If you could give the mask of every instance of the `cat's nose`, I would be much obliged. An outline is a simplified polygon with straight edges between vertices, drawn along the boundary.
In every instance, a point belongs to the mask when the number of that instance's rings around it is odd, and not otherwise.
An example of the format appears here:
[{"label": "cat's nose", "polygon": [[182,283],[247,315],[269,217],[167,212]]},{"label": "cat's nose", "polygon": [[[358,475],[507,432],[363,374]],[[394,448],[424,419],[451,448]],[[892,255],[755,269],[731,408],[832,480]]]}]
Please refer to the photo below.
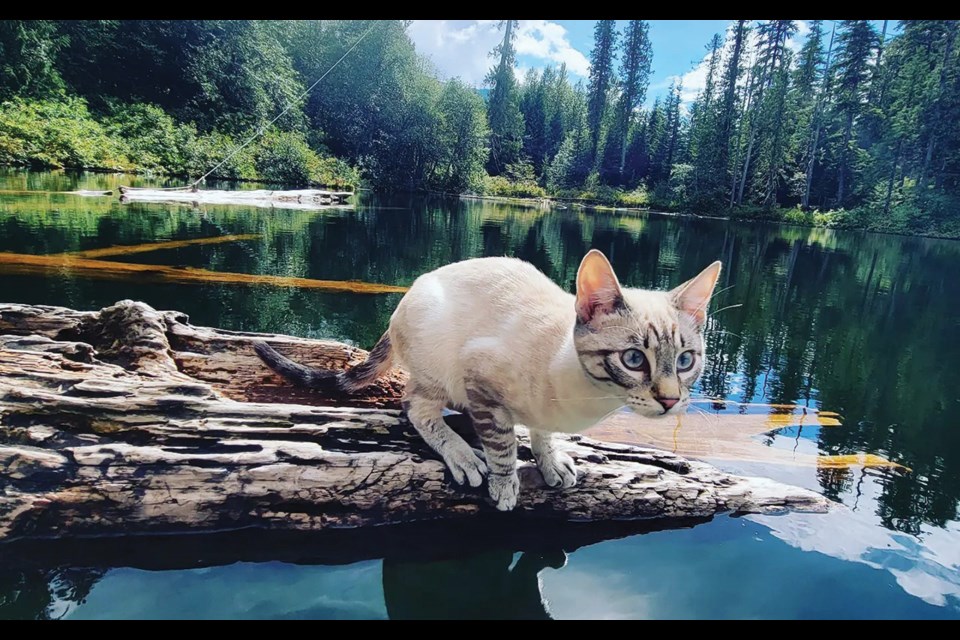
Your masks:
[{"label": "cat's nose", "polygon": [[672,407],[676,405],[680,398],[655,397],[655,400],[664,407],[664,412],[669,411]]}]

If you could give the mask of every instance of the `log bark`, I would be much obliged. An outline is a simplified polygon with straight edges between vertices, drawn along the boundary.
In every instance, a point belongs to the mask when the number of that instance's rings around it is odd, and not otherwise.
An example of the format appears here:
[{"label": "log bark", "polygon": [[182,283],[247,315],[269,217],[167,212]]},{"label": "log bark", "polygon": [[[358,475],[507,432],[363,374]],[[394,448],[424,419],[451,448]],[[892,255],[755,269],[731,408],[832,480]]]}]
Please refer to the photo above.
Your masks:
[{"label": "log bark", "polygon": [[[322,396],[287,384],[261,363],[251,346],[254,339],[264,340],[294,359],[317,366],[345,368],[363,360],[366,351],[336,342],[195,327],[183,313],[157,311],[142,302],[123,301],[94,313],[56,307],[0,304],[0,539],[219,531],[248,527],[276,530],[312,531],[486,515],[500,517],[489,503],[485,490],[456,487],[439,458],[419,438],[398,407],[407,375],[398,369],[362,392],[341,397]],[[526,433],[519,434],[522,493],[517,511],[502,517],[532,520],[609,522],[613,520],[706,518],[721,512],[765,512],[786,509],[825,511],[828,502],[818,494],[765,479],[731,476],[707,464],[663,451],[601,441],[577,435],[563,437],[562,447],[577,461],[580,484],[566,491],[547,488],[533,462]],[[447,420],[467,438],[476,439],[465,416],[451,415]]]}]

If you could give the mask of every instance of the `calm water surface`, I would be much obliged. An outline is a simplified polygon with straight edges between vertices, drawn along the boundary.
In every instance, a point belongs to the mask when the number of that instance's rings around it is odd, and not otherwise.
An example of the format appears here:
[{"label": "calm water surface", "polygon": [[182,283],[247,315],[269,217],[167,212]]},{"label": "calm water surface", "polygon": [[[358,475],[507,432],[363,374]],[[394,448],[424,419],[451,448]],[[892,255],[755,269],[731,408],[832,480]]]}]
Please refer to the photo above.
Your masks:
[{"label": "calm water surface", "polygon": [[[420,273],[453,261],[484,255],[513,255],[529,261],[570,290],[581,255],[593,246],[606,252],[625,286],[670,288],[718,258],[726,265],[707,336],[711,359],[698,393],[744,402],[793,403],[840,413],[842,427],[792,429],[756,436],[765,450],[789,448],[828,455],[870,452],[909,467],[912,474],[862,468],[834,469],[761,460],[712,459],[730,471],[764,475],[817,490],[844,505],[830,514],[724,518],[654,532],[632,524],[504,534],[503,522],[489,530],[446,526],[397,530],[371,537],[229,535],[178,539],[0,546],[0,618],[226,617],[255,618],[518,617],[588,618],[811,617],[960,618],[960,420],[960,242],[649,215],[596,214],[471,202],[361,196],[355,210],[313,212],[245,207],[120,204],[116,198],[83,198],[46,191],[116,188],[130,177],[0,171],[0,252],[49,254],[109,246],[234,234],[258,234],[256,240],[109,257],[105,260],[199,267],[218,271],[409,285]],[[267,286],[172,284],[93,280],[61,272],[16,276],[0,263],[0,300],[96,309],[127,297],[188,313],[195,324],[339,339],[369,348],[381,334],[400,295],[337,294]]]}]

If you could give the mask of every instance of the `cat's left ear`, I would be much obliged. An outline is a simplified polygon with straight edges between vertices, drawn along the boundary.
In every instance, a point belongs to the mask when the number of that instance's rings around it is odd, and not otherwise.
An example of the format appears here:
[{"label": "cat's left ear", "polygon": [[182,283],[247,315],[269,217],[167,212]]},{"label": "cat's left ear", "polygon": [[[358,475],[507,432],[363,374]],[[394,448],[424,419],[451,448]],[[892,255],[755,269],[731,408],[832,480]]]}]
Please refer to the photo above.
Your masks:
[{"label": "cat's left ear", "polygon": [[592,248],[584,257],[579,268],[577,276],[576,309],[579,320],[584,323],[589,322],[599,314],[605,314],[612,313],[618,306],[623,304],[622,293],[618,280],[609,262],[602,252]]},{"label": "cat's left ear", "polygon": [[698,329],[704,325],[706,318],[706,311],[708,306],[721,270],[722,264],[719,260],[710,265],[694,278],[682,284],[670,292],[676,306],[679,310],[693,318]]}]

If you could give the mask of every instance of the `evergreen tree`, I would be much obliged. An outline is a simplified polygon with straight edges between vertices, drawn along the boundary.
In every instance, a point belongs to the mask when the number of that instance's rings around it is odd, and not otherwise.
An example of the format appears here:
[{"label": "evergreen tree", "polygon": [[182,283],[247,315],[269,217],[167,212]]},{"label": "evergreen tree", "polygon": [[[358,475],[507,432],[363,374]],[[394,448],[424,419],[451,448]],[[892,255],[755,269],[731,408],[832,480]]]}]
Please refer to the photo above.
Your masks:
[{"label": "evergreen tree", "polygon": [[717,166],[730,179],[730,206],[734,204],[736,189],[736,175],[735,168],[738,163],[737,133],[739,118],[738,84],[745,71],[747,40],[749,29],[746,20],[739,20],[731,33],[732,50],[723,75],[723,102],[718,119],[719,140],[717,144],[718,151]]},{"label": "evergreen tree", "polygon": [[573,93],[570,102],[569,121],[570,127],[547,171],[547,185],[552,189],[570,189],[582,187],[590,173],[592,162],[592,145],[587,117],[586,99],[581,89]]},{"label": "evergreen tree", "polygon": [[517,85],[514,73],[515,59],[514,41],[516,37],[517,20],[505,20],[504,25],[504,37],[501,43],[495,47],[491,55],[499,59],[497,65],[488,72],[487,83],[491,88],[490,99],[487,107],[490,133],[490,152],[486,168],[491,175],[499,175],[507,165],[517,161],[521,158],[524,130],[524,120],[519,108]]},{"label": "evergreen tree", "polygon": [[854,142],[854,127],[859,116],[864,112],[869,89],[870,67],[869,63],[878,41],[877,34],[870,22],[865,20],[849,20],[842,23],[838,39],[837,59],[833,89],[834,114],[839,121],[841,139],[837,153],[837,188],[835,201],[837,205],[842,207],[846,204],[850,189],[850,182],[853,177],[853,169],[852,165],[856,150],[852,148]]},{"label": "evergreen tree", "polygon": [[773,142],[777,140],[776,149],[766,148],[766,157],[761,159],[770,167],[766,182],[773,182],[775,173],[780,163],[779,153],[783,145],[779,143],[783,125],[783,107],[785,100],[786,82],[784,76],[788,62],[786,58],[786,41],[796,28],[794,21],[778,20],[761,23],[757,30],[757,54],[751,76],[744,116],[745,122],[745,149],[742,155],[743,163],[736,192],[735,203],[742,204],[747,184],[752,180],[758,151],[763,151],[763,142]]},{"label": "evergreen tree", "polygon": [[621,44],[622,49],[619,85],[620,94],[616,106],[616,117],[608,139],[607,145],[614,153],[619,155],[619,162],[617,170],[618,178],[622,183],[625,165],[629,134],[634,120],[635,109],[644,102],[650,75],[653,53],[648,33],[649,29],[648,24],[641,20],[631,20],[628,25]]},{"label": "evergreen tree", "polygon": [[552,88],[554,71],[550,68],[546,68],[542,73],[535,69],[528,70],[520,91],[519,107],[525,124],[525,132],[523,142],[523,154],[532,161],[536,174],[540,175],[547,160],[548,131],[547,112],[549,93]]},{"label": "evergreen tree", "polygon": [[607,109],[609,94],[613,77],[616,42],[615,20],[602,20],[597,22],[594,32],[594,45],[591,52],[588,91],[588,102],[587,121],[590,134],[591,152],[592,156],[596,157],[599,142],[601,135],[601,128]]},{"label": "evergreen tree", "polygon": [[800,196],[802,207],[807,208],[809,198],[807,174],[814,161],[816,129],[819,125],[819,111],[821,83],[825,76],[824,61],[825,51],[824,44],[823,21],[816,20],[811,22],[807,38],[798,55],[797,64],[792,74],[789,101],[789,106],[794,122],[791,138],[791,196]]},{"label": "evergreen tree", "polygon": [[717,33],[708,46],[709,54],[704,88],[693,103],[690,116],[690,128],[689,155],[693,166],[691,180],[691,197],[700,205],[704,205],[714,199],[722,185],[725,167],[719,166],[721,140],[719,119],[721,114],[717,91],[723,43],[722,37]]}]

